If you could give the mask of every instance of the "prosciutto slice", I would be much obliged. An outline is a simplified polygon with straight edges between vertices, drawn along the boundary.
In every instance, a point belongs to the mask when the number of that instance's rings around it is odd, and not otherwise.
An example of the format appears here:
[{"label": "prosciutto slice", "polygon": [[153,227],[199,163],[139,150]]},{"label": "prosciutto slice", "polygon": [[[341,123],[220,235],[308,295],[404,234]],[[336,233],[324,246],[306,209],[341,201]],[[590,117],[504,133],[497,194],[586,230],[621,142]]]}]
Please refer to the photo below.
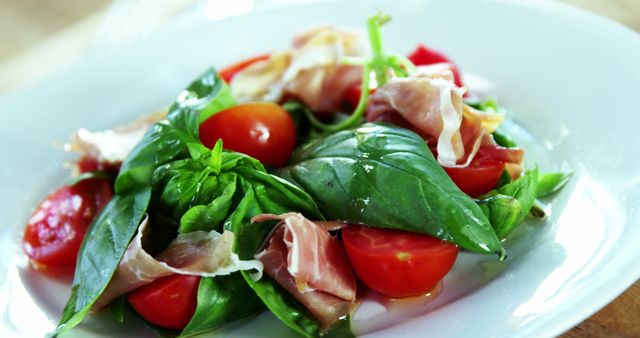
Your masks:
[{"label": "prosciutto slice", "polygon": [[364,41],[359,34],[331,27],[320,27],[301,34],[295,37],[291,49],[273,54],[269,59],[254,63],[238,73],[233,79],[230,85],[233,94],[240,102],[257,101],[270,101],[277,102],[286,97],[295,97],[303,102],[314,111],[323,112],[339,110],[344,93],[349,86],[356,84],[360,81],[362,74],[361,66],[343,65],[339,60],[344,56],[364,56],[368,50]]},{"label": "prosciutto slice", "polygon": [[426,138],[431,138],[437,140],[437,146],[438,162],[445,167],[467,166],[472,160],[482,143],[483,136],[491,134],[503,120],[503,114],[481,112],[463,103],[465,88],[456,86],[453,81],[453,73],[444,65],[433,65],[435,66],[418,67],[417,71],[408,78],[394,78],[387,84],[377,89],[375,93],[370,97],[367,114],[369,121],[385,121],[389,122],[406,121],[400,125],[408,125]]},{"label": "prosciutto slice", "polygon": [[[279,283],[307,308],[325,327],[329,327],[339,318],[349,313],[351,305],[355,301],[356,291],[355,279],[343,250],[337,239],[330,234],[324,226],[320,226],[308,220],[298,213],[287,213],[280,215],[274,215],[268,214],[255,216],[251,221],[258,222],[270,220],[280,220],[275,232],[269,240],[266,248],[256,256],[264,265],[264,272]],[[327,223],[322,225],[336,225]]]},{"label": "prosciutto slice", "polygon": [[72,137],[70,143],[65,145],[65,151],[77,152],[81,154],[85,157],[96,159],[97,162],[112,165],[117,165],[121,164],[134,147],[142,138],[147,131],[154,123],[158,122],[166,117],[166,112],[163,111],[149,115],[125,125],[108,130],[93,132],[83,128],[79,129]]},{"label": "prosciutto slice", "polygon": [[98,310],[116,298],[155,280],[175,273],[211,277],[222,275],[227,275],[238,270],[257,270],[256,278],[260,279],[262,272],[262,264],[259,260],[243,261],[232,251],[234,236],[233,232],[225,231],[221,234],[214,231],[196,231],[178,235],[159,256],[153,257],[144,249],[145,243],[150,237],[151,228],[147,216],[141,224],[136,235],[128,247],[114,275],[106,289],[94,305],[92,310]]}]

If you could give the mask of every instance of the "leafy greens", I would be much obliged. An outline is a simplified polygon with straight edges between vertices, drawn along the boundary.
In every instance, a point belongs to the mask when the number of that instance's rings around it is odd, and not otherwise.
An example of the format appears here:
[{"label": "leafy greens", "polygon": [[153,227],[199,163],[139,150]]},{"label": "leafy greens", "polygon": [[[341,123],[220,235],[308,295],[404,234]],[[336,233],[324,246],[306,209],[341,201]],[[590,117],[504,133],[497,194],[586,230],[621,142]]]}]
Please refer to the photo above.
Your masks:
[{"label": "leafy greens", "polygon": [[291,161],[292,165],[277,171],[280,176],[299,186],[313,197],[323,213],[327,218],[428,234],[457,244],[471,251],[504,255],[504,250],[484,214],[472,199],[458,189],[434,158],[423,139],[409,130],[389,125],[368,123],[356,128],[341,132],[310,142],[293,154]]}]

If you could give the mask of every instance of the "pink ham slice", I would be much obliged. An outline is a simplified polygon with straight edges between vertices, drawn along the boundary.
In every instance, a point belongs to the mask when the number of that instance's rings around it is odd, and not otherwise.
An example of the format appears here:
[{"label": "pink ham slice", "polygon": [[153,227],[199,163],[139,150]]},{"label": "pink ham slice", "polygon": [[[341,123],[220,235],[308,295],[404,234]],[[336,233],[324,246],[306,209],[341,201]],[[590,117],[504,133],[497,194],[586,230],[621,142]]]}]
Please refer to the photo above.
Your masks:
[{"label": "pink ham slice", "polygon": [[97,163],[101,163],[107,165],[120,165],[135,146],[142,138],[147,131],[153,124],[166,118],[166,111],[162,111],[145,116],[130,123],[111,129],[93,132],[83,128],[79,129],[72,137],[70,142],[64,146],[66,151],[80,153],[83,157],[94,159]]},{"label": "pink ham slice", "polygon": [[297,35],[290,49],[272,54],[270,58],[253,64],[236,74],[230,84],[231,90],[234,95],[240,102],[261,101],[268,101],[279,102],[289,98],[299,99],[315,112],[334,112],[340,109],[345,91],[351,86],[361,81],[362,71],[361,66],[346,65],[341,63],[341,58],[345,56],[363,56],[368,53],[366,42],[360,34],[332,27],[319,27]]},{"label": "pink ham slice", "polygon": [[214,232],[196,231],[180,235],[170,243],[167,248],[156,257],[152,257],[144,248],[145,242],[149,240],[151,228],[147,217],[142,222],[136,235],[129,245],[115,273],[106,289],[91,309],[97,311],[119,296],[134,290],[155,280],[175,273],[211,277],[226,275],[239,270],[254,270],[258,271],[256,278],[260,278],[263,264],[256,260],[242,261],[232,250],[234,239],[233,233],[226,231],[221,234]]},{"label": "pink ham slice", "polygon": [[337,238],[333,237],[324,226],[334,226],[338,224],[324,223],[322,227],[296,213],[288,213],[280,215],[273,215],[267,214],[254,217],[251,221],[258,222],[273,220],[280,220],[277,229],[268,242],[266,249],[255,256],[264,264],[264,272],[279,283],[307,308],[325,327],[329,327],[339,318],[348,314],[356,296],[356,288],[355,279],[343,250]]},{"label": "pink ham slice", "polygon": [[416,72],[407,78],[395,78],[385,85],[379,88],[370,98],[367,113],[368,121],[384,121],[398,124],[404,127],[408,127],[422,135],[426,139],[430,138],[437,140],[438,162],[444,166],[452,167],[459,166],[463,167],[469,164],[477,152],[482,142],[483,136],[492,133],[504,118],[501,114],[480,112],[467,105],[462,101],[466,89],[455,86],[451,71],[445,67],[426,66],[418,68]]}]

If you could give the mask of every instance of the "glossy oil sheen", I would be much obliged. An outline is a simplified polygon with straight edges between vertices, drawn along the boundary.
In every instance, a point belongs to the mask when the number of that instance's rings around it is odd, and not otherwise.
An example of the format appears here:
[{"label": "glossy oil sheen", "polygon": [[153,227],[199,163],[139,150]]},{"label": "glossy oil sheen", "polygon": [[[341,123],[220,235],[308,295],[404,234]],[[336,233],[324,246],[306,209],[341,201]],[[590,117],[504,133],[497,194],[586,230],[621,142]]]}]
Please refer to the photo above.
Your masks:
[{"label": "glossy oil sheen", "polygon": [[[529,222],[504,243],[510,255],[503,265],[490,256],[462,254],[450,275],[445,279],[440,295],[423,306],[393,307],[388,312],[380,303],[367,302],[368,310],[384,314],[375,318],[356,315],[354,326],[369,337],[423,337],[425,332],[434,337],[545,337],[557,335],[598,310],[640,277],[640,219],[637,210],[640,200],[640,133],[636,132],[640,119],[634,104],[640,82],[640,39],[637,34],[607,20],[573,9],[543,1],[510,3],[498,1],[352,1],[315,3],[253,13],[221,21],[189,24],[109,54],[95,53],[31,86],[0,99],[0,175],[2,191],[0,239],[4,259],[0,261],[0,309],[4,310],[0,330],[2,337],[40,336],[53,328],[66,300],[68,281],[49,278],[31,271],[20,251],[20,234],[33,206],[67,178],[61,168],[62,161],[69,158],[51,146],[53,140],[63,142],[78,126],[95,130],[116,125],[171,103],[179,91],[211,64],[226,65],[243,58],[286,46],[293,31],[323,23],[363,27],[365,19],[378,7],[392,14],[394,21],[385,28],[385,43],[391,51],[410,52],[419,41],[443,50],[456,61],[461,70],[482,75],[494,86],[489,92],[511,111],[515,123],[509,129],[527,150],[527,163],[538,163],[542,172],[568,168],[576,172],[568,186],[553,199],[547,222]],[[138,322],[123,326],[114,324],[104,312],[70,333],[69,337],[137,337],[154,336]],[[282,337],[292,333],[266,313],[225,330],[222,335]]]}]

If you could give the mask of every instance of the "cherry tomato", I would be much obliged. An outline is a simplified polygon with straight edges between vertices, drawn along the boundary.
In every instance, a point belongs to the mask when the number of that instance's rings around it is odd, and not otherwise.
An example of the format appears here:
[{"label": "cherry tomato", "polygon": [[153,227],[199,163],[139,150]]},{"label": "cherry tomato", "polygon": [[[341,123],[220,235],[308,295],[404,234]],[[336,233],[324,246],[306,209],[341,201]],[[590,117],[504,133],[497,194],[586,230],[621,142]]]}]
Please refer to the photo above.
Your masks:
[{"label": "cherry tomato", "polygon": [[[361,85],[360,83],[351,86],[346,89],[344,96],[344,101],[346,105],[347,108],[352,110],[356,108],[359,102],[362,91],[361,89]],[[370,89],[370,91],[369,95],[373,94],[375,91],[375,89]]]},{"label": "cherry tomato", "polygon": [[448,57],[441,53],[432,49],[427,48],[425,45],[421,44],[416,47],[416,48],[408,57],[409,60],[416,65],[429,65],[439,63],[450,63],[454,77],[454,81],[457,86],[462,87],[463,85],[460,73],[457,67],[454,62],[449,59]]},{"label": "cherry tomato", "polygon": [[345,250],[357,276],[369,287],[388,297],[396,298],[413,296],[425,294],[432,290],[443,277],[451,270],[459,251],[457,246],[427,235],[412,233],[398,230],[374,228],[351,224],[342,229],[342,237]]},{"label": "cherry tomato", "polygon": [[501,161],[492,159],[484,159],[476,157],[471,162],[469,166],[461,168],[449,167],[444,167],[444,169],[460,190],[472,197],[476,197],[487,193],[491,190],[495,188],[505,167],[505,163]]},{"label": "cherry tomato", "polygon": [[77,161],[76,165],[80,173],[84,173],[94,171],[104,171],[112,173],[118,173],[120,167],[120,163],[106,163],[98,161],[95,157],[83,156]]},{"label": "cherry tomato", "polygon": [[294,122],[289,113],[277,104],[269,103],[248,103],[238,105],[215,114],[202,123],[199,129],[200,139],[206,147],[212,148],[219,138],[223,140],[224,148],[246,154],[259,160],[263,163],[278,167],[285,165],[296,145],[296,130]]},{"label": "cherry tomato", "polygon": [[174,274],[163,278],[158,279],[129,293],[128,297],[128,301],[137,312],[146,320],[151,323],[162,327],[180,330],[184,328],[189,322],[195,311],[197,303],[197,292],[200,280],[200,276]]},{"label": "cherry tomato", "polygon": [[219,71],[219,75],[228,83],[230,83],[234,76],[241,71],[250,65],[259,61],[265,60],[269,58],[271,54],[262,54],[264,55],[259,55],[239,62],[229,66]]},{"label": "cherry tomato", "polygon": [[39,264],[56,267],[69,267],[75,265],[80,246],[88,227],[94,218],[102,209],[112,197],[112,189],[109,180],[94,178],[81,181],[72,186],[64,186],[53,192],[37,207],[29,220],[24,233],[23,242],[23,249],[32,261]]}]

